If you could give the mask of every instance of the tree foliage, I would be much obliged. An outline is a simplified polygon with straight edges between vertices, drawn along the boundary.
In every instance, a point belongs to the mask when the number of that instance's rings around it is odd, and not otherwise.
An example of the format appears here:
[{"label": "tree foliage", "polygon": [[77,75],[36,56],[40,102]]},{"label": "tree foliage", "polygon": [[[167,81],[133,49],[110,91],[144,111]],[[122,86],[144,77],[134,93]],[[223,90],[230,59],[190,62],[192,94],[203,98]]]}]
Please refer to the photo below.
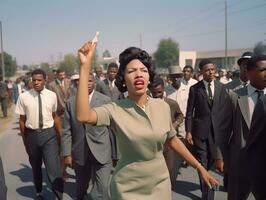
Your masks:
[{"label": "tree foliage", "polygon": [[50,66],[49,63],[45,62],[46,63],[42,63],[40,64],[40,68],[46,72],[47,74],[50,70]]},{"label": "tree foliage", "polygon": [[179,44],[172,39],[170,38],[166,39],[162,39],[159,43],[157,51],[154,53],[154,57],[156,65],[159,67],[163,68],[167,68],[170,66],[179,64]]},{"label": "tree foliage", "polygon": [[71,54],[66,54],[64,57],[63,61],[62,61],[57,64],[57,68],[60,69],[64,70],[67,73],[65,74],[71,75],[75,73],[77,73],[79,65],[79,63],[78,59],[75,55]]},{"label": "tree foliage", "polygon": [[[11,55],[5,52],[4,53],[4,61],[5,71],[5,75],[6,77],[10,77],[14,75],[17,69],[17,63],[15,58],[13,59]],[[2,74],[2,56],[0,53],[0,67],[1,65],[0,71],[1,76]]]},{"label": "tree foliage", "polygon": [[254,50],[254,54],[260,54],[264,53],[265,55],[266,51],[266,44],[265,44],[261,41],[259,42],[255,45],[253,52]]}]

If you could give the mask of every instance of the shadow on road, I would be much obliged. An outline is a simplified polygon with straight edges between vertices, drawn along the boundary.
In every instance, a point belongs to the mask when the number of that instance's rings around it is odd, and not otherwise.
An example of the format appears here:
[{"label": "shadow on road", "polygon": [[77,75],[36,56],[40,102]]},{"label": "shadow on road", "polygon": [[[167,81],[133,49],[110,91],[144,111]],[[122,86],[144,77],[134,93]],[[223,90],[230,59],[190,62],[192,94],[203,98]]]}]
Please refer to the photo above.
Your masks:
[{"label": "shadow on road", "polygon": [[172,187],[172,191],[173,191],[184,196],[188,197],[192,200],[197,200],[201,199],[201,198],[197,196],[192,193],[191,192],[199,189],[200,187],[199,185],[194,183],[183,181],[177,181],[173,183]]},{"label": "shadow on road", "polygon": [[[29,198],[35,199],[36,197],[35,187],[34,187],[32,174],[32,170],[30,166],[24,164],[20,164],[21,168],[17,170],[9,173],[19,178],[21,182],[26,183],[31,183],[31,185],[25,186],[20,187],[16,189],[17,193],[22,196]],[[45,199],[53,199],[53,196],[50,185],[47,178],[45,168],[42,168],[43,180],[44,180],[43,189],[43,194]],[[65,182],[64,187],[64,192],[67,194],[72,198],[70,199],[74,199],[75,191],[75,183],[71,182]]]}]

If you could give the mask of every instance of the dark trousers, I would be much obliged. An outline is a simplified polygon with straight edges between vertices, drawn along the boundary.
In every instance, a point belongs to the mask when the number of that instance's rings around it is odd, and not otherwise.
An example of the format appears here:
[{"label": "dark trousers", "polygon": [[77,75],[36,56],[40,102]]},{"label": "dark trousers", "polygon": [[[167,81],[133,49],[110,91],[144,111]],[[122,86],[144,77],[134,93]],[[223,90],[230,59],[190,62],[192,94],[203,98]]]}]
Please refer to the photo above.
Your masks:
[{"label": "dark trousers", "polygon": [[2,160],[0,156],[0,199],[2,200],[6,200],[7,198],[7,188],[5,184],[4,170],[3,169]]},{"label": "dark trousers", "polygon": [[[204,140],[193,137],[194,147],[195,155],[197,159],[205,168],[205,169],[210,170],[210,169],[214,163],[214,156],[213,158],[215,145],[214,142],[213,138],[211,135],[206,139],[204,139]],[[199,174],[200,185],[202,193],[202,200],[213,200],[214,198],[214,191],[210,189],[209,190],[208,184],[207,186],[200,175]]]},{"label": "dark trousers", "polygon": [[80,165],[76,162],[74,166],[76,177],[76,194],[77,200],[84,200],[88,189],[88,199],[93,200],[107,200],[108,198],[109,181],[112,167],[111,161],[105,164],[102,164],[97,161],[89,149],[89,152],[86,160],[84,165]]},{"label": "dark trousers", "polygon": [[8,102],[8,97],[0,97],[1,108],[3,113],[3,117],[7,117]]},{"label": "dark trousers", "polygon": [[62,199],[63,193],[63,186],[64,188],[63,181],[61,171],[60,163],[59,148],[57,141],[56,134],[54,129],[54,127],[40,131],[32,130],[27,129],[26,140],[26,144],[25,142],[27,152],[29,157],[29,161],[31,165],[33,172],[34,186],[35,184],[36,192],[38,193],[42,191],[42,162],[44,162],[45,167],[48,179],[51,185],[56,198],[58,199]]}]

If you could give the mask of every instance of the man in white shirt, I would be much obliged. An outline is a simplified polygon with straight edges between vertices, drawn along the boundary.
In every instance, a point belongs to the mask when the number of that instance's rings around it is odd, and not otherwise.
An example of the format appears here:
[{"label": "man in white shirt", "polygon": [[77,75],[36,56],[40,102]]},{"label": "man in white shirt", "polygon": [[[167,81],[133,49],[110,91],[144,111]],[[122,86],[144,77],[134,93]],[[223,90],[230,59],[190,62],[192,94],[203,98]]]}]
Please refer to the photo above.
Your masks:
[{"label": "man in white shirt", "polygon": [[229,160],[228,169],[228,200],[241,199],[247,199],[251,191],[252,185],[249,178],[249,168],[250,164],[246,156],[246,143],[248,138],[250,134],[250,129],[254,117],[253,115],[254,109],[259,98],[265,94],[266,94],[266,55],[255,55],[249,59],[247,63],[247,73],[250,83],[246,86],[234,91],[235,93],[231,92],[232,107],[231,108],[232,112],[231,123],[231,128],[228,130],[233,133],[228,137],[227,142],[229,145],[228,149],[230,149],[228,153]]},{"label": "man in white shirt", "polygon": [[[178,104],[184,116],[186,114],[187,104],[189,92],[190,87],[198,82],[198,81],[192,78],[193,72],[193,68],[190,66],[188,65],[183,68],[183,77],[180,82],[180,87],[176,89],[176,91],[168,96],[168,98],[175,100]],[[179,135],[185,138],[186,135],[184,122],[182,122],[179,127]]]},{"label": "man in white shirt", "polygon": [[57,103],[57,98],[55,93],[45,88],[46,73],[40,69],[35,69],[31,75],[34,88],[21,94],[18,99],[15,112],[20,115],[19,122],[22,139],[29,157],[29,161],[32,167],[34,183],[37,195],[37,198],[42,198],[42,162],[44,162],[49,182],[51,183],[52,189],[57,199],[62,199],[63,193],[63,181],[60,166],[59,146],[61,130],[60,118],[56,115]]}]

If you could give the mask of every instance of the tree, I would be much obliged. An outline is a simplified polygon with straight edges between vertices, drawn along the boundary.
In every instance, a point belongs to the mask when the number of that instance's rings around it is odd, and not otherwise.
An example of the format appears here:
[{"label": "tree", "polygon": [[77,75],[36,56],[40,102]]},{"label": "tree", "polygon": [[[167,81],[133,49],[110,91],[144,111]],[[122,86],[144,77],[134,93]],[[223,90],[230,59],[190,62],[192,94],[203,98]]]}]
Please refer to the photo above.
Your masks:
[{"label": "tree", "polygon": [[62,61],[57,64],[57,68],[60,69],[64,70],[67,73],[65,74],[71,75],[75,73],[77,73],[78,67],[79,65],[78,58],[72,54],[67,54],[66,56],[65,54],[63,61]]},{"label": "tree", "polygon": [[50,67],[49,63],[42,63],[39,65],[41,66],[39,67],[47,73],[50,71]]},{"label": "tree", "polygon": [[109,51],[110,50],[105,50],[103,53],[103,57],[111,57],[111,55]]},{"label": "tree", "polygon": [[254,50],[254,54],[259,54],[266,53],[266,44],[265,44],[261,41],[259,42],[255,45],[253,52]]},{"label": "tree", "polygon": [[[5,71],[5,75],[6,77],[10,77],[14,75],[17,69],[17,63],[15,57],[13,60],[12,56],[5,52],[4,53],[4,61]],[[1,61],[2,57],[0,53],[0,67],[1,65],[0,73],[2,76],[2,59]]]},{"label": "tree", "polygon": [[167,68],[170,66],[179,64],[179,44],[170,38],[166,39],[164,39],[160,40],[157,51],[154,53],[154,57],[156,65],[159,67],[163,68]]}]

